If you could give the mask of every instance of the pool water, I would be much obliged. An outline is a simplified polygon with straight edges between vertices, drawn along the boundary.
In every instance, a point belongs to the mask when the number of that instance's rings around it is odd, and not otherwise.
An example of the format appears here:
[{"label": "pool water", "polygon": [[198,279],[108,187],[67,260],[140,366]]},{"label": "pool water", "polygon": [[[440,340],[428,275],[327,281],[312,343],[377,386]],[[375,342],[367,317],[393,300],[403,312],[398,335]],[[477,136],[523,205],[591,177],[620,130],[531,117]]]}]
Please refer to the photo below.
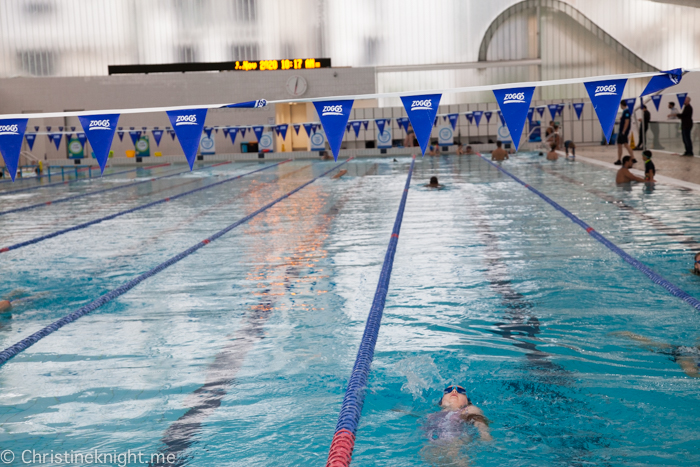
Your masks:
[{"label": "pool water", "polygon": [[[663,348],[646,346],[629,333],[673,346],[696,346],[700,335],[697,312],[652,282],[535,195],[476,156],[425,157],[416,162],[353,458],[356,466],[490,465],[700,465],[700,380],[689,377]],[[174,454],[178,465],[210,466],[324,465],[376,285],[411,158],[352,160],[341,179],[322,178],[89,315],[53,333],[0,367],[0,450],[11,449],[19,466],[22,452],[130,452]],[[164,204],[0,255],[3,274],[1,294],[40,295],[0,319],[0,345],[5,348],[191,246],[334,166],[332,162],[294,161]],[[616,187],[612,171],[578,162],[548,160],[523,152],[502,166],[584,220],[620,247],[693,296],[700,297],[700,278],[691,274],[692,251],[697,251],[700,201],[694,192],[665,185]],[[1,247],[264,167],[265,163],[233,163],[30,211],[0,216]],[[429,441],[427,421],[446,385],[462,384],[489,420],[493,442],[468,439],[448,448]],[[185,169],[169,167],[3,196],[11,184],[0,187],[0,211]],[[445,187],[439,190],[423,187],[434,174]]]}]

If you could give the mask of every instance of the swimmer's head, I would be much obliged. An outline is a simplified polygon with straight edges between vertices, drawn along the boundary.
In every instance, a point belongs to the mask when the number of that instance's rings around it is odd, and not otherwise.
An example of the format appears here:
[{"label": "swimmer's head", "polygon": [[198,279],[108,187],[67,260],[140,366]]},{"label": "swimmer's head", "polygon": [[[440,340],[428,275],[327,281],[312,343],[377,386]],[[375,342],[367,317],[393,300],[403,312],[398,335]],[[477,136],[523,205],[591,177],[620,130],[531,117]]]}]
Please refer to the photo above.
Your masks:
[{"label": "swimmer's head", "polygon": [[539,156],[544,156],[544,153],[543,152],[539,152],[538,155]]},{"label": "swimmer's head", "polygon": [[501,141],[497,141],[496,144],[498,148],[501,148],[502,144],[502,142]]},{"label": "swimmer's head", "polygon": [[696,253],[694,259],[694,265],[693,272],[696,274],[700,275],[700,252],[698,253]]},{"label": "swimmer's head", "polygon": [[644,160],[648,160],[651,159],[652,155],[652,152],[649,150],[644,150],[642,153]]},{"label": "swimmer's head", "polygon": [[[628,168],[630,168],[633,164],[634,163],[632,158],[629,156],[624,156],[622,159],[622,166]],[[629,166],[628,164],[629,162]]]},{"label": "swimmer's head", "polygon": [[438,185],[438,178],[436,176],[432,176],[430,179],[430,185]]},{"label": "swimmer's head", "polygon": [[462,386],[456,385],[450,385],[443,390],[443,395],[440,400],[439,405],[444,409],[458,410],[468,405],[469,401],[466,391]]}]

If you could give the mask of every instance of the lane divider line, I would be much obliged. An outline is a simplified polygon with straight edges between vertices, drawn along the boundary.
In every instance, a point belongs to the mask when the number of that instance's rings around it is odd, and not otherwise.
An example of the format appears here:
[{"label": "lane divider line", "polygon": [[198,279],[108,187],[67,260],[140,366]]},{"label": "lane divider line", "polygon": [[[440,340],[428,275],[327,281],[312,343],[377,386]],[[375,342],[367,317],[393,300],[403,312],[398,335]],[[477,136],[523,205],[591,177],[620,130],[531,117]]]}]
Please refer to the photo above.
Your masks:
[{"label": "lane divider line", "polygon": [[287,193],[212,235],[144,273],[103,295],[72,313],[58,320],[0,352],[0,365],[4,364],[10,359],[33,345],[40,340],[68,324],[86,315],[129,291],[142,282],[176,263],[246,222],[291,196],[312,183],[347,163],[354,158],[350,158],[343,162]]},{"label": "lane divider line", "polygon": [[566,209],[561,206],[538,190],[526,184],[516,176],[479,154],[482,159],[530,190],[563,214],[573,222],[578,225],[596,240],[618,255],[626,262],[640,271],[645,275],[653,282],[659,285],[675,296],[679,298],[687,303],[700,312],[700,301],[664,278],[644,264],[627,253],[591,227],[582,220]]},{"label": "lane divider line", "polygon": [[[137,171],[139,169],[149,170],[151,169],[163,167],[171,165],[170,163],[167,163],[158,165],[146,167],[141,167],[124,171],[108,174],[101,177],[89,177],[52,183],[23,188],[7,191],[0,191],[0,196],[42,188],[47,188],[55,186],[62,186],[68,184],[90,180],[103,178]],[[37,178],[42,178],[47,176],[41,176]]]},{"label": "lane divider line", "polygon": [[330,448],[326,467],[346,467],[350,465],[356,437],[356,433],[363,406],[367,381],[370,371],[377,339],[389,286],[397,244],[411,179],[415,163],[415,154],[411,163],[404,189],[380,275],[379,280],[355,362],[341,408],[336,428]]},{"label": "lane divider line", "polygon": [[187,191],[174,196],[168,197],[139,206],[86,222],[41,236],[0,249],[0,254],[6,252],[35,244],[71,232],[83,229],[102,222],[109,220],[131,213],[145,209],[164,203],[201,191],[226,183],[239,179],[245,176],[253,174],[291,161],[290,159],[277,163],[208,185]]},{"label": "lane divider line", "polygon": [[[139,185],[157,180],[173,177],[185,173],[212,168],[214,166],[211,165],[191,170],[187,170],[168,175],[148,179],[110,188],[93,191],[50,201],[4,211],[0,211],[0,216],[12,213],[26,211],[48,205],[61,203],[76,199],[93,195],[122,189]],[[227,164],[232,162],[226,162],[224,163],[216,164],[217,166]]]}]

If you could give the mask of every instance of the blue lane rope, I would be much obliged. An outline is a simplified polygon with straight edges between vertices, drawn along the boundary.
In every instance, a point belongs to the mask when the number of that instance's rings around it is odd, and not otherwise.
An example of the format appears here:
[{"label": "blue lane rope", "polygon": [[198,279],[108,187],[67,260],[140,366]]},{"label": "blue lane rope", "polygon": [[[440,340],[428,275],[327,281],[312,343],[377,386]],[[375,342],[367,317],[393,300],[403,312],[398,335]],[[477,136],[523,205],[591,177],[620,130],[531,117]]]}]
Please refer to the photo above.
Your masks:
[{"label": "blue lane rope", "polygon": [[617,254],[625,261],[643,273],[653,282],[663,287],[673,295],[683,300],[697,310],[700,311],[700,301],[670,282],[630,255],[595,230],[579,218],[539,191],[496,164],[480,155],[484,160],[528,189],[537,195],[567,217],[573,222],[578,225],[598,241]]},{"label": "blue lane rope", "polygon": [[90,221],[71,227],[60,230],[19,243],[6,247],[0,248],[0,254],[38,243],[67,233],[83,229],[99,223],[160,204],[172,201],[182,197],[226,183],[239,179],[245,176],[271,168],[290,161],[291,159],[277,163],[246,173],[230,178],[208,185],[184,192],[174,196],[168,197],[123,211]]},{"label": "blue lane rope", "polygon": [[370,370],[389,286],[401,225],[415,162],[415,155],[411,163],[401,200],[386,253],[374,298],[367,320],[365,329],[341,408],[333,440],[331,446],[327,465],[345,465],[349,464],[354,444],[355,435],[363,407],[366,385]]},{"label": "blue lane rope", "polygon": [[145,280],[155,275],[224,235],[230,231],[294,194],[307,186],[350,161],[350,158],[311,180],[298,187],[239,220],[155,267],[82,307],[70,314],[65,316],[33,334],[0,352],[0,366],[10,359],[31,346],[40,340],[68,324],[95,310],[127,292]]},{"label": "blue lane rope", "polygon": [[101,177],[88,177],[80,179],[70,180],[34,186],[7,191],[0,191],[0,196],[33,190],[36,189],[47,188],[57,186],[62,186],[79,182],[96,179],[97,178],[104,178],[127,173],[134,172],[140,169],[149,170],[166,166],[170,165],[172,164],[164,164],[150,167],[141,167],[124,171],[112,173],[105,175]]},{"label": "blue lane rope", "polygon": [[[178,173],[156,177],[111,188],[104,189],[76,195],[36,204],[4,211],[0,211],[0,216],[12,213],[26,211],[41,207],[65,202],[83,197],[91,196],[97,194],[123,189],[158,180],[172,177],[191,172],[189,169]],[[226,162],[193,169],[192,171],[202,170],[229,163],[231,162]]]}]

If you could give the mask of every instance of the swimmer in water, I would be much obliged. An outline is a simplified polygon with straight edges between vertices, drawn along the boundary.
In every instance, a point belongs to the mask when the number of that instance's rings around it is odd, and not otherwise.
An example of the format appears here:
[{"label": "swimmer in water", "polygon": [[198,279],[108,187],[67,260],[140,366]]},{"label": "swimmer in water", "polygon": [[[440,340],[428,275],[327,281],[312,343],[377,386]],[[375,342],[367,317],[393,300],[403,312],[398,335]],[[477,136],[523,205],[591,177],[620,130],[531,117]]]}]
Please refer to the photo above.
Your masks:
[{"label": "swimmer in water", "polygon": [[473,433],[478,432],[481,441],[492,441],[487,419],[483,416],[483,411],[471,403],[464,388],[458,385],[451,385],[444,389],[439,404],[442,411],[428,415],[425,427],[430,443],[422,452],[427,461],[434,465],[471,465],[460,451],[466,443],[471,440]]},{"label": "swimmer in water", "polygon": [[338,179],[347,174],[347,170],[346,169],[342,169],[331,178],[334,179]]},{"label": "swimmer in water", "polygon": [[693,347],[687,346],[674,346],[669,344],[656,342],[646,337],[626,331],[615,333],[613,335],[623,336],[640,343],[642,347],[653,352],[663,354],[669,356],[674,362],[678,364],[687,375],[694,378],[700,378],[700,344]]},{"label": "swimmer in water", "polygon": [[21,290],[15,290],[0,300],[0,313],[4,313],[10,311],[15,307],[20,306],[35,300],[42,297],[48,293],[44,293],[17,298],[13,298],[23,295],[27,294]]},{"label": "swimmer in water", "polygon": [[697,275],[700,275],[700,252],[695,254],[694,259],[693,273]]},{"label": "swimmer in water", "polygon": [[426,184],[425,187],[436,188],[440,188],[444,186],[440,184],[439,185],[438,179],[436,176],[432,176],[430,179],[430,180],[429,184]]}]

